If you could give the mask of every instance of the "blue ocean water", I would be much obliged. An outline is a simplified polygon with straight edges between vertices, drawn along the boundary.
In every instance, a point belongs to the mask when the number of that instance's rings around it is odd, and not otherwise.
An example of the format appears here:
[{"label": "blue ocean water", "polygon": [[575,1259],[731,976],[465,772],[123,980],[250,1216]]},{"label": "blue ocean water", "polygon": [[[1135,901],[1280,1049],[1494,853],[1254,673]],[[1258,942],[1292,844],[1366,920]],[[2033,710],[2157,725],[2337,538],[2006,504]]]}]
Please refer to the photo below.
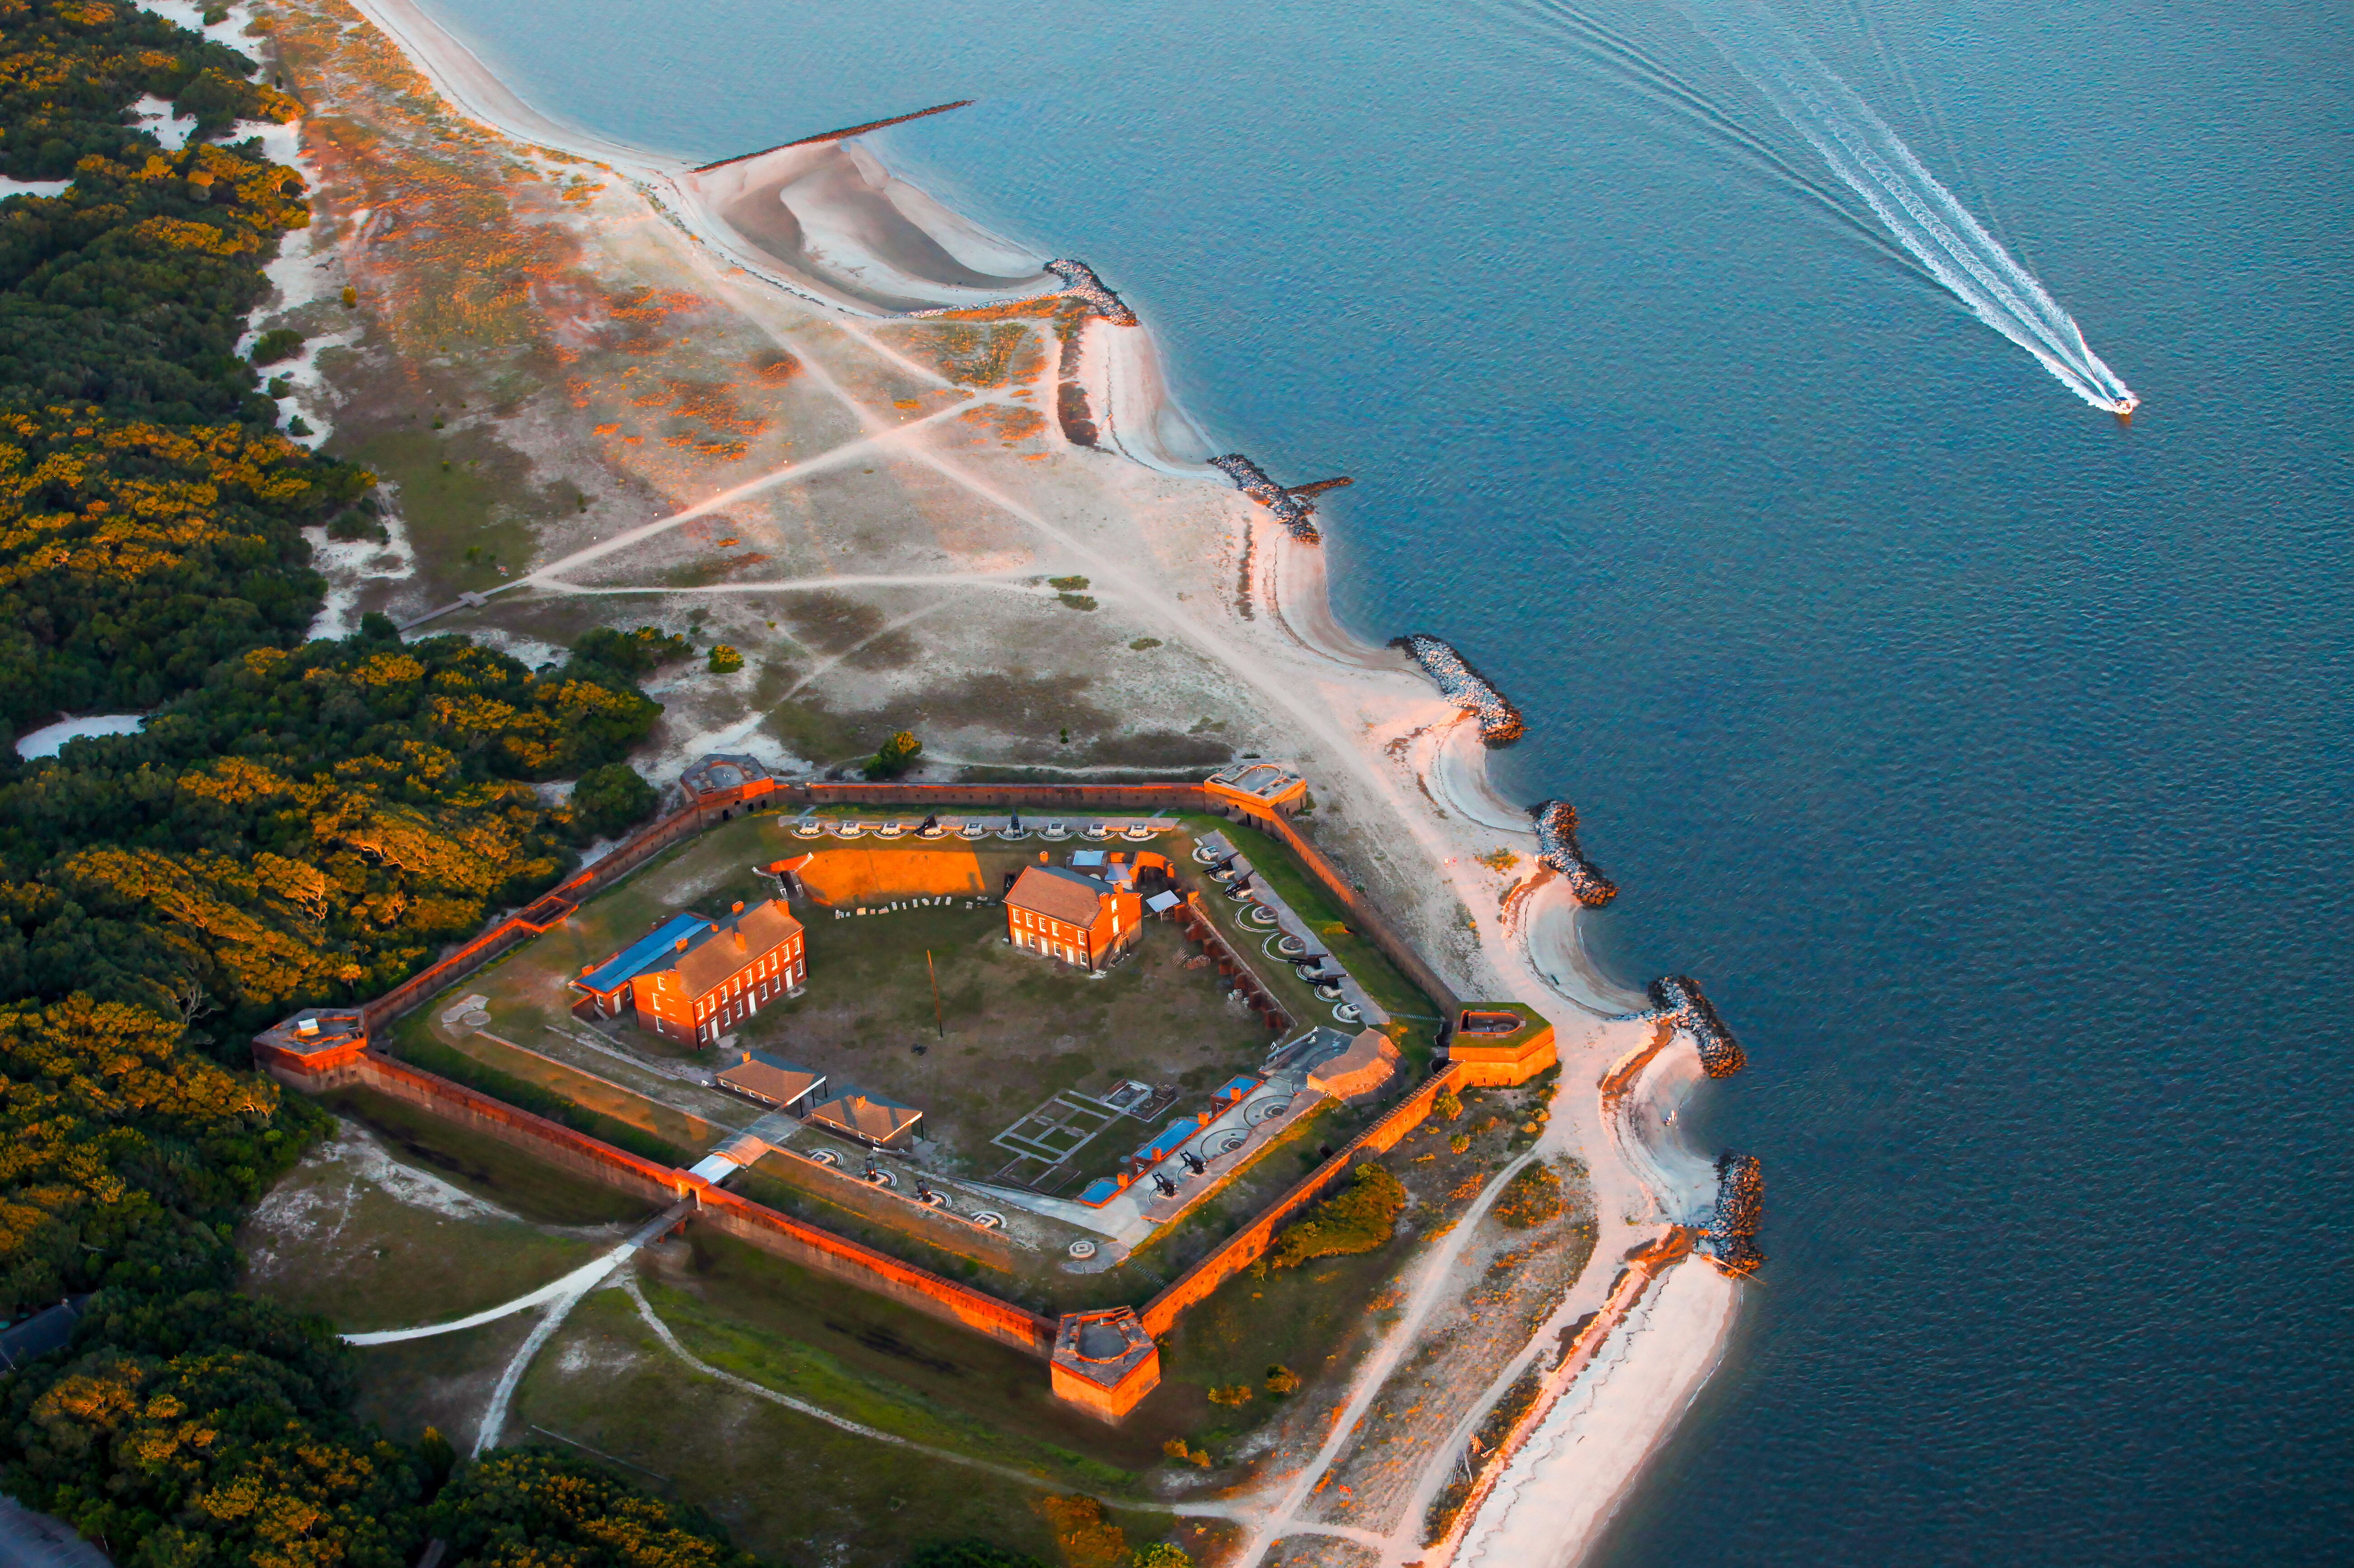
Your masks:
[{"label": "blue ocean water", "polygon": [[958,0],[570,0],[557,28],[538,0],[431,3],[540,105],[636,144],[713,158],[959,97],[977,106],[880,134],[876,150],[939,196],[1043,252],[1087,258],[1150,322],[1193,416],[1287,480],[1355,474],[1327,509],[1338,610],[1369,639],[1428,629],[1454,640],[1528,710],[1532,736],[1501,761],[1520,794],[1575,800],[1588,847],[1627,889],[1599,933],[1616,971],[1700,975],[1754,1064],[1704,1106],[1705,1138],[1765,1158],[1770,1261],[1727,1367],[1614,1531],[1612,1563],[2288,1563],[2354,1558],[2354,1356],[2348,1335],[2354,800],[2349,800],[2349,384],[2354,21],[2342,6],[2012,3],[1966,14],[1922,0],[1789,0],[1776,11],[2082,323],[2092,347],[2147,400],[2130,429],[2089,408],[1915,266],[1742,67],[1747,0],[1178,5],[1108,0],[1024,8]]}]

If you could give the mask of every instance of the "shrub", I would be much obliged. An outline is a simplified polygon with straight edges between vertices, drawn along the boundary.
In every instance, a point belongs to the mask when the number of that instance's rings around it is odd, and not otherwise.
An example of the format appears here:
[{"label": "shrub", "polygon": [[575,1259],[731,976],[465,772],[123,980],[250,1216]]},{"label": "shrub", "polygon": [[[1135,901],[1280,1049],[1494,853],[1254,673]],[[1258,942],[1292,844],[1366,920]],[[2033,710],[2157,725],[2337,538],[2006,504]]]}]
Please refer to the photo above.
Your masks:
[{"label": "shrub", "polygon": [[1073,576],[1048,578],[1049,586],[1066,592],[1083,590],[1090,586],[1089,579],[1084,576]]},{"label": "shrub", "polygon": [[1509,1228],[1527,1229],[1558,1217],[1564,1209],[1561,1176],[1548,1165],[1539,1162],[1528,1165],[1507,1184],[1494,1209],[1499,1219]]},{"label": "shrub", "polygon": [[260,334],[249,357],[253,366],[263,366],[279,363],[293,357],[300,353],[305,341],[301,333],[290,328],[275,328]]},{"label": "shrub", "polygon": [[1080,1496],[1050,1496],[1034,1500],[1033,1507],[1046,1521],[1069,1568],[1120,1568],[1129,1552],[1121,1527],[1102,1518],[1101,1505],[1092,1497]]},{"label": "shrub", "polygon": [[653,810],[658,800],[657,792],[629,763],[616,762],[585,771],[576,786],[571,800],[575,840],[581,842],[618,836],[622,831],[646,819]]},{"label": "shrub", "polygon": [[575,660],[598,665],[615,673],[633,677],[642,675],[663,664],[691,655],[692,647],[685,638],[665,633],[656,627],[645,626],[628,631],[599,628],[584,634],[570,646]]},{"label": "shrub", "polygon": [[1081,611],[1093,611],[1098,608],[1097,601],[1090,595],[1066,591],[1058,596],[1059,602],[1067,608]]},{"label": "shrub", "polygon": [[720,674],[731,673],[742,670],[744,658],[738,650],[727,644],[716,644],[708,651],[707,666],[711,673]]},{"label": "shrub", "polygon": [[1183,1549],[1171,1542],[1162,1542],[1150,1543],[1135,1551],[1129,1558],[1130,1568],[1193,1568],[1193,1560]]},{"label": "shrub", "polygon": [[1269,1366],[1267,1371],[1265,1383],[1267,1393],[1274,1397],[1284,1397],[1297,1391],[1300,1383],[1299,1376],[1279,1363]]},{"label": "shrub", "polygon": [[911,732],[902,731],[892,736],[864,766],[865,776],[871,779],[896,779],[907,771],[922,750],[922,743]]},{"label": "shrub", "polygon": [[329,538],[343,542],[354,542],[365,539],[382,545],[389,543],[389,532],[384,524],[357,508],[338,514],[325,524]]},{"label": "shrub", "polygon": [[1211,1453],[1205,1448],[1193,1448],[1183,1437],[1172,1437],[1166,1440],[1162,1446],[1164,1454],[1172,1460],[1193,1464],[1201,1468],[1209,1468],[1213,1462]]},{"label": "shrub", "polygon": [[1307,1218],[1283,1232],[1270,1255],[1275,1267],[1289,1267],[1316,1257],[1368,1253],[1380,1249],[1392,1240],[1407,1196],[1402,1183],[1382,1165],[1369,1163],[1357,1167],[1348,1186],[1319,1204]]},{"label": "shrub", "polygon": [[1450,1087],[1440,1091],[1434,1098],[1431,1107],[1435,1113],[1449,1120],[1459,1119],[1463,1113],[1463,1104],[1454,1089]]},{"label": "shrub", "polygon": [[1255,1391],[1246,1383],[1226,1387],[1212,1387],[1207,1390],[1207,1397],[1212,1404],[1236,1408],[1247,1403],[1254,1397]]},{"label": "shrub", "polygon": [[1161,640],[1150,637],[1139,637],[1129,645],[1132,651],[1145,651],[1161,646]]}]

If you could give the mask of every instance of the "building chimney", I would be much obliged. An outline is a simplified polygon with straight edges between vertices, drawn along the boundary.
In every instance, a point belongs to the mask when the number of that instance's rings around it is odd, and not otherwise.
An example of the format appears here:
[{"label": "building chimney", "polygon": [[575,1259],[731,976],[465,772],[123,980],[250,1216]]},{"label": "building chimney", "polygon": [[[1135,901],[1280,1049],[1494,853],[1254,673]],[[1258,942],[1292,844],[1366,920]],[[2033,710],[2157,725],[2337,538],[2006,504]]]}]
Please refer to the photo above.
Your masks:
[{"label": "building chimney", "polygon": [[740,927],[734,931],[734,945],[738,952],[748,951],[748,941]]},{"label": "building chimney", "polygon": [[736,901],[731,907],[731,914],[741,914],[746,906],[743,901]]},{"label": "building chimney", "polygon": [[742,1051],[742,1065],[749,1065],[752,1059],[752,1054],[748,1050]]},{"label": "building chimney", "polygon": [[1050,853],[1043,850],[1039,853],[1038,859],[1041,863],[1048,863],[1050,860]]},{"label": "building chimney", "polygon": [[676,939],[674,946],[674,950],[681,953],[686,951],[689,942],[689,938],[683,937]]}]

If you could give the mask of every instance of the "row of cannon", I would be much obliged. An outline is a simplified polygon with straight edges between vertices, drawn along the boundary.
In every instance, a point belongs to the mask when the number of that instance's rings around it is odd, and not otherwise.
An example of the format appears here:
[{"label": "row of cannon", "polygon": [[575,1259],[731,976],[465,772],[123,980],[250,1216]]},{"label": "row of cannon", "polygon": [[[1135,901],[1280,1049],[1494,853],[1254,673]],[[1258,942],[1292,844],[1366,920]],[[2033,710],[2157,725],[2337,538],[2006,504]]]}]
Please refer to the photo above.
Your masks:
[{"label": "row of cannon", "polygon": [[1740,1071],[1745,1065],[1745,1055],[1712,1003],[1700,990],[1698,983],[1688,976],[1670,974],[1650,981],[1647,989],[1658,1012],[1649,1016],[1672,1021],[1693,1035],[1704,1072],[1711,1077],[1727,1077]]},{"label": "row of cannon", "polygon": [[1311,520],[1314,507],[1287,488],[1275,483],[1259,464],[1240,453],[1229,453],[1209,458],[1209,464],[1226,473],[1239,491],[1268,508],[1295,537],[1306,543],[1317,543],[1321,536]]},{"label": "row of cannon", "polygon": [[1404,649],[1417,662],[1448,700],[1460,708],[1478,716],[1483,742],[1490,747],[1509,746],[1522,736],[1526,726],[1520,711],[1490,683],[1475,672],[1457,650],[1442,640],[1426,633],[1411,633],[1393,641],[1392,646]]},{"label": "row of cannon", "polygon": [[1532,813],[1539,847],[1538,862],[1562,874],[1575,899],[1585,907],[1598,908],[1609,904],[1617,893],[1617,885],[1586,857],[1576,837],[1577,813],[1570,803],[1553,799],[1542,802]]},{"label": "row of cannon", "polygon": [[1057,259],[1046,262],[1044,270],[1060,278],[1066,284],[1065,294],[1085,301],[1104,319],[1115,325],[1132,326],[1139,324],[1136,315],[1115,292],[1103,283],[1092,268],[1083,261],[1073,259]]}]

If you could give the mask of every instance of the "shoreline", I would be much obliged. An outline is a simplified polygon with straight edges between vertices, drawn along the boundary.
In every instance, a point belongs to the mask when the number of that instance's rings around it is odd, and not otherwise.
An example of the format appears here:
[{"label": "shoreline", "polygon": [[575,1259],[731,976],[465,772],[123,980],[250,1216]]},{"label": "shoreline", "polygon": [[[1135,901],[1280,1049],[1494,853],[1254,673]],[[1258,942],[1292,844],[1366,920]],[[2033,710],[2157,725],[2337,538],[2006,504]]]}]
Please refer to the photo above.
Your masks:
[{"label": "shoreline", "polygon": [[[1495,916],[1498,883],[1477,858],[1498,842],[1533,862],[1538,842],[1529,812],[1495,791],[1476,731],[1402,654],[1356,640],[1331,613],[1325,560],[1182,447],[1201,434],[1169,395],[1149,330],[1089,320],[1082,342],[1080,378],[1101,414],[1105,450],[1152,473],[1204,483],[1203,503],[1246,528],[1240,599],[1216,617],[1156,601],[1151,612],[1295,727],[1319,791],[1356,789],[1394,821],[1386,869],[1421,896],[1396,913],[1437,965],[1473,980],[1465,995],[1522,1001],[1556,1019],[1564,1084],[1599,1084],[1630,1054],[1628,1012],[1641,1002],[1599,970],[1584,945],[1577,906],[1562,882],[1541,875]],[[974,265],[1017,265],[1027,254],[922,195],[864,150],[841,143],[773,149],[707,171],[598,136],[530,105],[414,0],[352,0],[355,8],[403,52],[453,110],[505,137],[599,163],[621,177],[716,264],[815,306],[853,331],[928,306],[966,306],[1020,291],[1029,281]],[[1514,1457],[1450,1560],[1467,1562],[1534,1530],[1560,1568],[1584,1558],[1725,1351],[1742,1296],[1737,1283],[1690,1258],[1664,1267],[1561,1391],[1539,1425],[1578,1418],[1610,1445],[1616,1480],[1597,1494],[1588,1472],[1550,1457],[1585,1440],[1530,1446]],[[1591,1261],[1515,1365],[1544,1353],[1552,1330],[1602,1302],[1629,1245],[1690,1218],[1692,1165],[1709,1169],[1674,1133],[1672,1114],[1701,1076],[1691,1039],[1681,1033],[1634,1076],[1647,1086],[1635,1112],[1615,1107],[1606,1093],[1562,1095],[1541,1149],[1581,1158],[1593,1180],[1598,1238]],[[782,215],[765,247],[727,219],[726,207],[771,196]],[[1150,603],[1150,584],[1132,562],[1098,566],[1099,577]],[[1006,509],[1068,546],[1075,541],[1011,497]],[[988,285],[948,276],[952,265]]]}]

